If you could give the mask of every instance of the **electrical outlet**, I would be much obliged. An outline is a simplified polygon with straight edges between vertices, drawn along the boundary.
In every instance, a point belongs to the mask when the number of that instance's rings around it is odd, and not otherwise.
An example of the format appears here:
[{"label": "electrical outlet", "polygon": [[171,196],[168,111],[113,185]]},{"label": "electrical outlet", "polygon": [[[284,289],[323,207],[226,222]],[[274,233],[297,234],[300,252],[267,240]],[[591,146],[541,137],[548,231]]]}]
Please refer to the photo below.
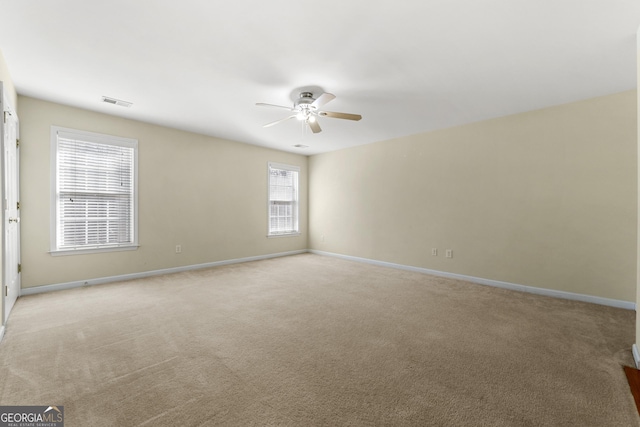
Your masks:
[{"label": "electrical outlet", "polygon": [[182,253],[182,249],[181,245],[176,245],[175,249],[175,253],[178,253],[176,254]]},{"label": "electrical outlet", "polygon": [[433,255],[431,256],[436,256],[438,255],[438,251],[437,248],[432,248],[431,254]]},{"label": "electrical outlet", "polygon": [[447,249],[446,252],[446,258],[452,258],[453,256],[453,251],[451,249]]}]

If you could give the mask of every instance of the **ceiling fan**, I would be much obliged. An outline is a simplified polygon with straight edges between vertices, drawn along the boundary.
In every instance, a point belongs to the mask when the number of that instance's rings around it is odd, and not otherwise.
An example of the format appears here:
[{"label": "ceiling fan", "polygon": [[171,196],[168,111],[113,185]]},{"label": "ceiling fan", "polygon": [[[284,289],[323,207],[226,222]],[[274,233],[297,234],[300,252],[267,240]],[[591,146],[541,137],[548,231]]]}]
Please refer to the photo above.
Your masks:
[{"label": "ceiling fan", "polygon": [[263,127],[269,127],[293,118],[303,121],[309,126],[313,133],[318,133],[322,131],[317,119],[319,117],[326,117],[343,119],[357,121],[361,119],[362,115],[345,113],[325,111],[318,109],[335,98],[335,95],[328,93],[323,93],[315,99],[312,92],[300,92],[299,98],[295,100],[293,107],[289,107],[264,103],[256,103],[257,106],[275,107],[288,110],[294,113],[289,116],[284,118],[264,125]]}]

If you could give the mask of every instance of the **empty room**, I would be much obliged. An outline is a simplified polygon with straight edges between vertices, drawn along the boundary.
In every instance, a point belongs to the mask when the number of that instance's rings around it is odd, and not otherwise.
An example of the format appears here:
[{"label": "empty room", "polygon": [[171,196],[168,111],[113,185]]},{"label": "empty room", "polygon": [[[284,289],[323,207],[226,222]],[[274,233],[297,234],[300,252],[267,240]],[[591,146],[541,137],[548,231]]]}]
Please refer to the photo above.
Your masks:
[{"label": "empty room", "polygon": [[638,299],[638,37],[640,2],[628,0],[554,1],[299,2],[243,0],[234,3],[145,1],[0,0],[1,211],[0,426],[574,426],[640,426],[640,357],[636,310]]}]

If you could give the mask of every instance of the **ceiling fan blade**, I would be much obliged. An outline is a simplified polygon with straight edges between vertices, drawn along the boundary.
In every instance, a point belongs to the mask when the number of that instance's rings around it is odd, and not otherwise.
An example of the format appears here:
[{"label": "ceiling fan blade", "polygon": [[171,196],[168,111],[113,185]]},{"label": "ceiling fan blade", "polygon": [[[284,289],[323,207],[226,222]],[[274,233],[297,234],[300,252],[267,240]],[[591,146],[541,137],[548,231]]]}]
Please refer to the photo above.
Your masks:
[{"label": "ceiling fan blade", "polygon": [[264,103],[256,103],[256,106],[273,107],[285,109],[291,111],[295,111],[293,108],[289,107],[272,104]]},{"label": "ceiling fan blade", "polygon": [[264,125],[262,126],[265,127],[270,127],[277,124],[296,117],[298,115],[296,114],[284,118],[273,122],[271,122]]},{"label": "ceiling fan blade", "polygon": [[336,96],[332,94],[328,93],[324,93],[318,97],[311,105],[313,107],[318,108],[326,104],[332,100],[336,98]]},{"label": "ceiling fan blade", "polygon": [[310,121],[312,120],[307,120],[307,122],[313,133],[318,133],[322,131],[322,130],[317,121],[317,120]]},{"label": "ceiling fan blade", "polygon": [[323,111],[319,111],[317,114],[321,116],[324,116],[334,118],[335,118],[358,121],[362,119],[362,116],[357,114],[342,113],[338,112]]}]

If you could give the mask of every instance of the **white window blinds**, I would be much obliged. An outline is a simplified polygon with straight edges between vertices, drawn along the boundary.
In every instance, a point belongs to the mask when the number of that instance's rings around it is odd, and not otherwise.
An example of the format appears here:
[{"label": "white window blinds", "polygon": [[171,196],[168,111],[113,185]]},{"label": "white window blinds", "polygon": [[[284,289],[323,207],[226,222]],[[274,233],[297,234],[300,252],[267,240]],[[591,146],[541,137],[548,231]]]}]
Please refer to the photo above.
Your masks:
[{"label": "white window blinds", "polygon": [[298,183],[299,167],[293,166],[269,163],[269,236],[278,235],[295,234],[299,233],[298,208]]},{"label": "white window blinds", "polygon": [[136,218],[136,183],[137,141],[85,132],[56,129],[54,141],[55,149],[55,235],[52,244],[52,251],[58,251],[118,248],[137,245]]}]

